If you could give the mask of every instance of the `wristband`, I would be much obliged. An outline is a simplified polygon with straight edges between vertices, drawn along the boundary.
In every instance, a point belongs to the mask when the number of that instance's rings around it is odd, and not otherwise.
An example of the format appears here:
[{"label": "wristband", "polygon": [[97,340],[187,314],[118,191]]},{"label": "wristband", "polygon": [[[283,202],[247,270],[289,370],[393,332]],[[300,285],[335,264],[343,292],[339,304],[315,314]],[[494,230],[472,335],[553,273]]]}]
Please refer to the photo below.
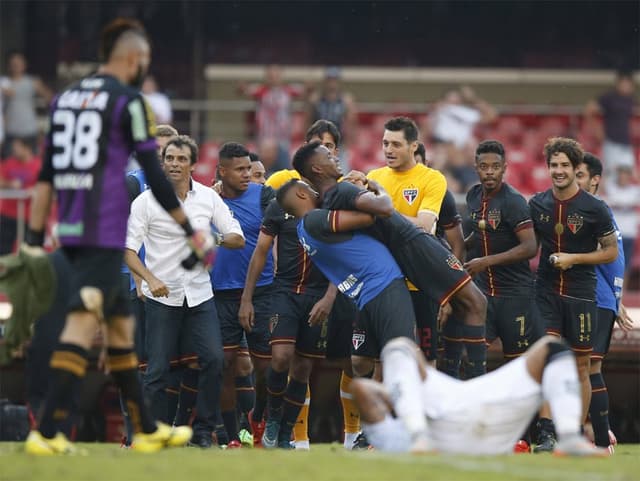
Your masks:
[{"label": "wristband", "polygon": [[187,237],[191,237],[194,233],[194,231],[188,219],[182,224],[179,225],[183,228],[183,229]]},{"label": "wristband", "polygon": [[25,239],[26,244],[30,246],[36,246],[41,247],[44,243],[45,235],[44,231],[35,231],[30,228],[28,228],[26,232]]},{"label": "wristband", "polygon": [[218,246],[222,245],[224,242],[224,234],[219,233],[215,232],[214,234],[213,232],[214,242],[216,246]]}]

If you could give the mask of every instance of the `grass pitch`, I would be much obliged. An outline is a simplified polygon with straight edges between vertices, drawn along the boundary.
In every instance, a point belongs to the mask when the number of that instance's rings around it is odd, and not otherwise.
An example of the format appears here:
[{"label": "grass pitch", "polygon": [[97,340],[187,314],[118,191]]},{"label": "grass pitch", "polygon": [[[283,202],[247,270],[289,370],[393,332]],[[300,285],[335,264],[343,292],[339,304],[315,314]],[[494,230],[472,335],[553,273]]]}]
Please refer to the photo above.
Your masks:
[{"label": "grass pitch", "polygon": [[524,454],[496,457],[486,457],[386,455],[374,451],[345,452],[340,444],[315,444],[310,452],[282,451],[269,451],[254,449],[242,449],[230,451],[185,448],[163,451],[157,454],[145,455],[123,450],[113,444],[85,444],[90,454],[84,457],[57,457],[47,458],[27,456],[19,443],[0,443],[0,481],[46,480],[57,481],[89,480],[94,481],[163,480],[297,481],[380,480],[403,481],[417,480],[478,481],[528,480],[535,481],[616,481],[640,479],[640,445],[619,445],[613,457],[606,459],[555,458],[549,455]]}]

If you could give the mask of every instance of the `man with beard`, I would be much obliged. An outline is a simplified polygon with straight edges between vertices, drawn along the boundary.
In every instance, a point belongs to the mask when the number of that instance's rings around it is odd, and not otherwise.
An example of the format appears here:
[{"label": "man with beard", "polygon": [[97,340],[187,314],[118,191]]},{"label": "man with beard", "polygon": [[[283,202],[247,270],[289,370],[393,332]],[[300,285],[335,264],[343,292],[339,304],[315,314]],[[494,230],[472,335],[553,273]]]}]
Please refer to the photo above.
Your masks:
[{"label": "man with beard", "polygon": [[[572,139],[558,137],[549,139],[544,150],[553,187],[530,198],[529,205],[535,231],[542,248],[536,283],[536,299],[547,333],[565,338],[575,353],[581,387],[583,423],[589,408],[591,393],[591,386],[589,381],[590,357],[593,347],[597,314],[595,265],[613,262],[618,256],[616,235],[611,216],[605,203],[581,189],[576,181],[576,169],[583,160],[584,153],[580,144]],[[553,451],[555,444],[554,431],[548,408],[544,407],[540,414],[538,442],[533,452]]]}]

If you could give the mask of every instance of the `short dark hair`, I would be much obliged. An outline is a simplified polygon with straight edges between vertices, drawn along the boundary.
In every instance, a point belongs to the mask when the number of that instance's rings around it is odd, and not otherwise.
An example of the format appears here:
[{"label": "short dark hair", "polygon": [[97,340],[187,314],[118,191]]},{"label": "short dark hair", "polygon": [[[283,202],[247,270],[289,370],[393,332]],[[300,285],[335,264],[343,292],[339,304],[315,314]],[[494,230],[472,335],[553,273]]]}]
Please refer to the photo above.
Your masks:
[{"label": "short dark hair", "polygon": [[178,136],[178,132],[173,126],[166,124],[161,124],[156,126],[156,137],[169,137]]},{"label": "short dark hair", "polygon": [[196,163],[198,159],[198,146],[194,139],[193,139],[187,135],[178,135],[170,138],[165,146],[162,151],[162,160],[164,161],[165,154],[167,149],[171,144],[179,148],[185,147],[185,146],[189,148],[191,157],[189,162],[192,164]]},{"label": "short dark hair", "polygon": [[235,142],[227,142],[222,145],[219,151],[219,162],[224,163],[236,158],[249,157],[250,153],[248,149],[243,145],[239,143]]},{"label": "short dark hair", "polygon": [[499,155],[504,162],[505,158],[505,152],[504,147],[502,143],[496,140],[485,140],[480,142],[476,149],[475,156],[476,162],[481,154],[491,153]]},{"label": "short dark hair", "polygon": [[420,142],[418,142],[418,148],[417,146],[415,153],[414,151],[414,156],[416,155],[420,155],[425,163],[426,163],[427,159],[426,158],[426,151],[424,143]]},{"label": "short dark hair", "polygon": [[633,81],[633,71],[629,69],[618,69],[616,73],[616,81],[618,81],[624,79],[628,79]]},{"label": "short dark hair", "polygon": [[386,122],[384,125],[384,129],[391,131],[398,131],[402,130],[405,138],[409,143],[417,141],[419,135],[419,131],[417,126],[415,122],[411,119],[407,117],[394,117]]},{"label": "short dark hair", "polygon": [[287,210],[283,204],[285,198],[289,191],[298,185],[300,179],[291,179],[288,181],[279,188],[276,194],[276,200],[282,209],[286,212]]},{"label": "short dark hair", "polygon": [[314,141],[303,145],[296,151],[293,157],[292,163],[294,168],[302,177],[309,178],[310,168],[309,161],[314,154],[316,149],[322,144],[318,141]]},{"label": "short dark hair", "polygon": [[138,20],[127,18],[116,18],[104,27],[101,33],[99,45],[99,59],[102,63],[108,61],[118,40],[124,33],[131,32],[139,35],[149,43],[149,38],[142,24]]},{"label": "short dark hair", "polygon": [[332,122],[328,120],[320,119],[313,123],[307,131],[305,135],[305,141],[308,142],[315,136],[321,138],[323,134],[328,133],[332,136],[335,144],[339,146],[341,140],[341,136],[339,131],[336,125]]},{"label": "short dark hair", "polygon": [[547,165],[549,165],[552,156],[560,153],[564,153],[570,161],[574,169],[583,161],[584,151],[580,143],[573,139],[561,137],[553,137],[548,140],[544,147],[544,154],[546,158]]},{"label": "short dark hair", "polygon": [[250,161],[253,162],[261,162],[261,159],[257,153],[251,152],[249,154]]},{"label": "short dark hair", "polygon": [[590,179],[597,175],[602,177],[603,168],[602,163],[598,157],[593,154],[589,152],[585,152],[582,161],[586,166],[589,173]]}]

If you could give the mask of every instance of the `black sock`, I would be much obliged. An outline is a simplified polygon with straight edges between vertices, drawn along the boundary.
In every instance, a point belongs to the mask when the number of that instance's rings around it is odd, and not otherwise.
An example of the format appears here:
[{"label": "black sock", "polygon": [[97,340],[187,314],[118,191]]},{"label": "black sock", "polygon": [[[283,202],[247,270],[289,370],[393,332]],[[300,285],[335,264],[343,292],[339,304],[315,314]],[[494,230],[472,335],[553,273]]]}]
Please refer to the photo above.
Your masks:
[{"label": "black sock", "polygon": [[245,376],[239,376],[235,377],[235,382],[237,405],[238,414],[247,414],[254,407],[255,401],[255,390],[252,381],[252,377],[250,374]]},{"label": "black sock", "polygon": [[222,417],[219,407],[216,411],[216,422],[215,431],[217,439],[218,445],[227,445],[229,442],[229,437],[226,431]]},{"label": "black sock", "polygon": [[199,369],[187,367],[184,370],[182,374],[182,379],[180,384],[179,399],[176,413],[174,423],[177,426],[189,424],[198,393],[198,389]]},{"label": "black sock", "polygon": [[223,422],[229,441],[235,440],[239,440],[238,433],[238,424],[236,414],[236,409],[229,411],[222,411],[221,415]]},{"label": "black sock", "polygon": [[608,432],[610,428],[608,416],[609,408],[609,398],[607,388],[601,373],[590,374],[590,379],[592,390],[592,395],[589,409],[589,413],[594,433],[595,446],[604,447],[609,447],[609,436]]},{"label": "black sock", "polygon": [[461,339],[443,336],[444,354],[440,364],[440,370],[445,373],[457,379],[460,379],[460,371],[461,361],[464,349],[464,344]]},{"label": "black sock", "polygon": [[51,377],[51,383],[41,411],[39,430],[42,435],[47,438],[53,438],[70,417],[77,386],[86,374],[87,360],[87,351],[78,345],[61,342],[53,353],[50,361]]},{"label": "black sock", "polygon": [[253,383],[255,392],[255,402],[252,417],[255,423],[263,420],[265,416],[265,410],[267,409],[268,399],[268,370],[259,375],[254,371],[252,374]]},{"label": "black sock", "polygon": [[477,377],[486,373],[486,362],[487,348],[485,338],[485,326],[473,326],[463,325],[461,331],[463,336],[463,342],[467,352],[467,362],[465,365],[465,375],[466,379]]},{"label": "black sock", "polygon": [[307,383],[303,383],[290,378],[284,397],[283,404],[283,411],[279,438],[289,440],[294,426],[300,411],[305,402],[307,387]]},{"label": "black sock", "polygon": [[286,371],[278,372],[269,367],[267,378],[268,408],[268,419],[281,419],[282,413],[282,404],[287,385],[288,372]]},{"label": "black sock", "polygon": [[111,374],[125,401],[134,432],[153,433],[157,428],[156,423],[152,416],[149,408],[146,404],[143,395],[138,373],[138,360],[132,348],[126,349],[108,348],[108,363]]}]

